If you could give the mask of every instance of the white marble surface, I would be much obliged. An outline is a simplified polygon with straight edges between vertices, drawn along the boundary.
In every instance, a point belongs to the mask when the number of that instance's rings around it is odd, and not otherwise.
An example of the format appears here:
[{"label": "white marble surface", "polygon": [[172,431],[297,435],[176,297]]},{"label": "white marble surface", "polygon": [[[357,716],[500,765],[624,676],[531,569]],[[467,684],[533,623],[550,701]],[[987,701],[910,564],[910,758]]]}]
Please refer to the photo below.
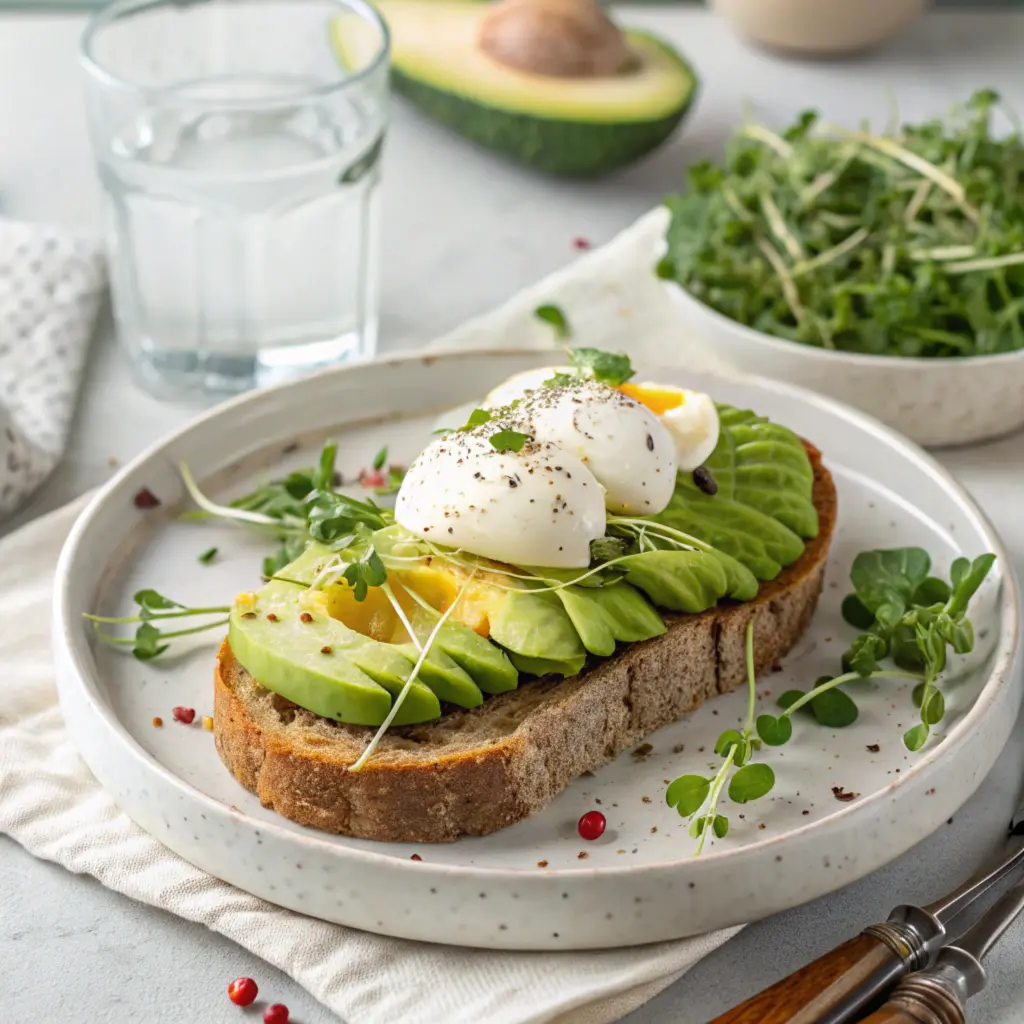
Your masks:
[{"label": "white marble surface", "polygon": [[[702,95],[685,131],[657,156],[611,180],[586,185],[545,181],[465,146],[398,107],[386,162],[382,350],[391,351],[438,335],[572,258],[571,240],[580,234],[600,244],[676,186],[684,162],[718,152],[745,99],[765,118],[779,123],[812,103],[840,122],[885,117],[893,94],[906,117],[934,116],[978,86],[994,86],[1024,112],[1019,56],[1024,47],[1024,12],[934,14],[893,45],[866,60],[829,64],[788,62],[746,51],[721,24],[701,10],[637,9],[628,18],[663,31],[692,57],[703,77]],[[289,1005],[298,1024],[325,1024],[334,1018],[285,977],[215,934],[115,895],[92,882],[31,858],[9,840],[0,837],[0,1019],[6,1022],[235,1022],[242,1019],[223,994],[226,983],[239,973],[255,976],[265,994]],[[932,898],[978,862],[1013,809],[1024,772],[1024,732],[1022,725],[992,776],[949,827],[890,867],[832,896],[750,928],[633,1017],[629,1024],[698,1024],[886,913],[896,901]],[[0,209],[14,216],[51,220],[95,231],[98,207],[73,54],[82,22],[79,16],[3,14],[0,28]],[[19,517],[21,522],[108,478],[112,460],[123,461],[188,416],[191,409],[160,404],[135,388],[106,328],[99,333],[69,455],[51,482]],[[942,458],[978,498],[1008,542],[1019,573],[1024,571],[1024,435],[983,446],[943,453]],[[992,984],[970,1007],[973,1024],[1018,1024],[1024,1015],[1024,922],[1008,935],[991,959]]]}]

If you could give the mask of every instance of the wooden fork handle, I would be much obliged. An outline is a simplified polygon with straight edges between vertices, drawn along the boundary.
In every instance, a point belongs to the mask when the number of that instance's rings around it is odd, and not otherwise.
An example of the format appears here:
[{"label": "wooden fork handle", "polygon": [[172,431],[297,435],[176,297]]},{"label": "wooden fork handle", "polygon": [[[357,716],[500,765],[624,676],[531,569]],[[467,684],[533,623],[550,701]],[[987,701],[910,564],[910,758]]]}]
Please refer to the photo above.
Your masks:
[{"label": "wooden fork handle", "polygon": [[[716,1019],[710,1024],[816,1024],[855,1020],[858,1013],[898,981],[907,970],[906,962],[888,944],[872,934],[862,933]],[[892,1018],[887,1024],[918,1024],[914,1018]],[[871,1024],[883,1024],[884,1019]]]},{"label": "wooden fork handle", "polygon": [[899,985],[884,1005],[877,1011],[864,1019],[863,1024],[965,1024],[965,1017],[962,1005],[943,985],[932,980],[926,973],[919,975],[912,975]]}]

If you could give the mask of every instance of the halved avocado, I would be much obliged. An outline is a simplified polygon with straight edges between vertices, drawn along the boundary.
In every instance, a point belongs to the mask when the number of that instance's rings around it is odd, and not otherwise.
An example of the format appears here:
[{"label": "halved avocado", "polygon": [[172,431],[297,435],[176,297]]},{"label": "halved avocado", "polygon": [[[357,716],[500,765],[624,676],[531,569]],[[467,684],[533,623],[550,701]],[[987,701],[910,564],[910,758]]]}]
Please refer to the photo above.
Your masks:
[{"label": "halved avocado", "polygon": [[[570,176],[598,176],[628,164],[662,144],[679,124],[694,97],[697,77],[687,63],[670,45],[650,34],[633,30],[622,33],[632,59],[616,73],[574,77],[525,71],[494,58],[481,44],[482,27],[496,6],[476,0],[377,0],[376,6],[387,23],[392,39],[392,82],[394,89],[432,118],[477,143],[546,173]],[[366,47],[377,44],[351,20],[341,17],[332,24],[332,38],[339,60],[350,68],[366,64]]]}]

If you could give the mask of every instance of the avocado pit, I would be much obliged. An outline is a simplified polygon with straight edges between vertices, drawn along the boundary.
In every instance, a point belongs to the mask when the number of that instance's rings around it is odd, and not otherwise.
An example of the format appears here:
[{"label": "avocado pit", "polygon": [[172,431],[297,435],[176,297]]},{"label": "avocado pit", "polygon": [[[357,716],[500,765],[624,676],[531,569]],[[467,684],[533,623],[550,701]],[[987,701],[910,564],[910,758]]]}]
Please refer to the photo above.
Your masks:
[{"label": "avocado pit", "polygon": [[524,72],[551,77],[584,79],[608,77],[624,73],[636,66],[636,60],[623,34],[595,0],[501,0],[491,6],[481,22],[478,39],[480,49],[498,63]]}]

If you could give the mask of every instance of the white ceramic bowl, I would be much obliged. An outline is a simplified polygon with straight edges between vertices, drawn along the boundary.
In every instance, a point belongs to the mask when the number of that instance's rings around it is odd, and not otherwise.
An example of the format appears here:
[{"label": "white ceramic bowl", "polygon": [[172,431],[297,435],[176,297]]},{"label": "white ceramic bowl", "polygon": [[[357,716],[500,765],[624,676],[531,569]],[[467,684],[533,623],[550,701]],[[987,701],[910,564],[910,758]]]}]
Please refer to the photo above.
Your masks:
[{"label": "white ceramic bowl", "polygon": [[761,46],[802,55],[827,55],[851,53],[873,48],[898,34],[923,12],[927,0],[709,0],[711,6],[728,20],[739,34]]},{"label": "white ceramic bowl", "polygon": [[864,410],[923,446],[937,447],[974,443],[1024,429],[1024,350],[1003,354],[952,359],[878,356],[828,350],[777,338],[738,323],[698,301],[676,282],[666,281],[669,296],[686,323],[688,334],[706,350],[711,368],[718,371],[770,377],[805,387]]}]

